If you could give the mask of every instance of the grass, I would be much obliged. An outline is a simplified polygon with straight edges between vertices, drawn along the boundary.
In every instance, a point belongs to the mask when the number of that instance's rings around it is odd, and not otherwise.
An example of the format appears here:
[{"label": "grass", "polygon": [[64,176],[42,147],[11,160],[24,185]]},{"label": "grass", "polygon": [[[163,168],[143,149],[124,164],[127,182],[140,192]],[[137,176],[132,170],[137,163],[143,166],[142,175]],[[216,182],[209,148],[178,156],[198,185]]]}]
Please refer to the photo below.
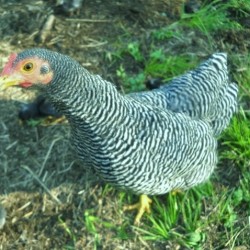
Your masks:
[{"label": "grass", "polygon": [[198,62],[198,58],[195,56],[182,55],[178,56],[171,55],[169,56],[165,55],[163,50],[160,48],[156,48],[153,46],[145,57],[142,56],[142,52],[139,47],[138,43],[131,43],[127,45],[127,50],[122,49],[116,54],[123,55],[129,55],[133,62],[142,65],[141,69],[139,69],[139,72],[127,72],[124,65],[121,61],[120,66],[116,71],[116,75],[121,81],[125,92],[131,92],[140,91],[145,89],[144,83],[147,77],[148,76],[161,78],[167,81],[181,74],[187,70],[194,68]]},{"label": "grass", "polygon": [[[143,226],[134,228],[135,232],[139,233],[142,238],[147,241],[164,242],[173,244],[180,247],[185,247],[188,249],[209,249],[209,244],[216,245],[219,250],[226,245],[231,249],[238,245],[249,245],[249,239],[244,236],[245,234],[249,236],[250,202],[250,175],[248,173],[244,175],[235,188],[231,188],[221,185],[214,185],[211,181],[180,194],[175,195],[170,194],[160,197],[154,197],[153,208],[152,214],[148,215],[144,220]],[[124,231],[126,236],[126,229]]]},{"label": "grass", "polygon": [[69,244],[65,246],[65,250],[66,249],[70,250],[75,248],[72,247],[74,246],[77,239],[76,240],[76,235],[74,233],[72,229],[70,229],[70,228],[64,220],[59,216],[58,218],[59,224],[63,229],[70,239],[71,239],[72,243],[73,244]]},{"label": "grass", "polygon": [[157,77],[161,77],[163,78],[167,81],[183,73],[184,72],[193,68],[197,65],[197,58],[184,55],[178,56],[170,56],[166,57],[158,58],[154,55],[159,52],[157,50],[156,53],[151,53],[150,58],[146,65],[145,66],[145,73],[152,76]]},{"label": "grass", "polygon": [[[125,37],[121,37],[115,44],[115,52],[106,54],[111,62],[118,61],[120,66],[116,71],[117,76],[120,80],[126,92],[140,91],[146,88],[142,84],[148,76],[164,78],[167,81],[180,74],[195,67],[201,59],[195,54],[177,54],[167,53],[164,49],[164,43],[168,43],[171,39],[176,42],[180,42],[184,43],[187,38],[187,33],[192,31],[201,32],[207,41],[206,48],[211,51],[214,51],[215,43],[214,36],[221,32],[242,30],[243,28],[239,21],[231,18],[231,13],[237,13],[236,15],[240,17],[246,17],[250,12],[249,3],[246,1],[239,1],[231,0],[226,3],[217,0],[205,5],[196,12],[191,14],[187,14],[183,12],[179,20],[167,26],[150,31],[150,41],[145,50],[145,45],[143,41],[132,39],[127,31]],[[137,67],[132,69],[126,69],[128,63],[124,64],[124,60],[131,62],[132,65],[137,65]],[[248,56],[244,56],[244,61]]]},{"label": "grass", "polygon": [[199,10],[195,13],[189,14],[183,13],[181,17],[180,24],[181,25],[192,28],[197,28],[201,32],[208,36],[213,32],[228,30],[237,30],[242,28],[240,24],[236,21],[232,20],[229,15],[230,15],[228,10],[233,8],[238,9],[240,5],[237,5],[235,0],[226,1],[228,3],[223,3],[219,0],[211,1],[211,4],[206,4]]},{"label": "grass", "polygon": [[238,114],[238,116],[233,118],[231,125],[226,131],[224,135],[224,140],[222,143],[223,146],[226,146],[226,150],[221,153],[222,157],[226,159],[229,159],[233,161],[238,165],[247,168],[250,164],[250,146],[249,148],[250,142],[250,123],[249,118],[246,117],[243,112],[242,112]]}]

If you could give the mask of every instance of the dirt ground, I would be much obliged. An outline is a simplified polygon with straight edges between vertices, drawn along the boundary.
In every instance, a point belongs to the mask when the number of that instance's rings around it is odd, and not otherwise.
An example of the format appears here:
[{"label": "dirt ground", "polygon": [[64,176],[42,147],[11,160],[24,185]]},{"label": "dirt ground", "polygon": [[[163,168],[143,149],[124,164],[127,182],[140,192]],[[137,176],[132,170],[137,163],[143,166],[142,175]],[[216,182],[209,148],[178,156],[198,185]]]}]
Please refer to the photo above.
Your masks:
[{"label": "dirt ground", "polygon": [[[76,236],[76,249],[93,249],[94,236],[85,228],[83,219],[87,211],[92,211],[101,218],[117,225],[125,222],[131,223],[133,218],[122,214],[118,198],[119,191],[111,189],[106,192],[104,183],[89,169],[80,164],[69,146],[69,126],[66,122],[52,126],[31,126],[20,122],[17,115],[21,104],[33,99],[37,93],[28,92],[18,89],[9,89],[0,94],[0,200],[7,212],[6,224],[0,232],[0,249],[63,249],[72,242],[72,235]],[[116,1],[101,0],[85,1],[80,9],[70,13],[66,13],[56,7],[56,1],[14,1],[0,0],[0,69],[6,62],[10,53],[32,47],[44,47],[70,55],[92,72],[100,74],[105,78],[118,83],[115,72],[119,65],[111,64],[106,56],[115,49],[113,45],[118,38],[124,37],[126,44],[127,33],[139,40],[146,36],[148,31],[168,24],[178,18],[182,1],[156,1],[138,1]],[[104,227],[101,238],[102,249],[166,249],[164,243],[146,243],[135,235],[133,240],[123,241],[115,237],[113,231]],[[177,53],[185,50],[194,42],[195,34],[189,34],[186,41],[182,41],[168,49]],[[190,46],[190,53],[210,54],[210,49],[203,50],[205,41],[201,38],[196,39],[196,46]],[[48,33],[44,28],[44,24],[50,19],[52,23]],[[245,50],[236,43],[239,36],[230,38],[235,39],[236,49]],[[221,43],[218,47],[225,47],[225,43]],[[67,226],[72,232],[65,230]],[[108,195],[102,195],[105,191]]]}]

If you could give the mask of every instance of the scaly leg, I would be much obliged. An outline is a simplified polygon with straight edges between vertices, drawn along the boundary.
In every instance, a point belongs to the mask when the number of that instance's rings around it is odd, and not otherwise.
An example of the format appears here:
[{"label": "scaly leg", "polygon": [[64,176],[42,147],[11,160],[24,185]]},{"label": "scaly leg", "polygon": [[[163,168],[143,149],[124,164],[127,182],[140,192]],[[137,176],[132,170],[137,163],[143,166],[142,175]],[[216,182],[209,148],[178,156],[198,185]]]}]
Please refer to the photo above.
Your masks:
[{"label": "scaly leg", "polygon": [[131,205],[124,206],[123,211],[136,210],[134,209],[138,210],[138,212],[135,219],[134,223],[135,225],[139,225],[141,218],[144,213],[145,212],[150,213],[151,211],[150,206],[152,202],[152,201],[148,196],[143,194],[144,195],[140,195],[140,199],[138,203]]},{"label": "scaly leg", "polygon": [[178,189],[174,189],[170,192],[172,196],[173,195],[181,194],[184,192],[182,190],[177,188]]}]

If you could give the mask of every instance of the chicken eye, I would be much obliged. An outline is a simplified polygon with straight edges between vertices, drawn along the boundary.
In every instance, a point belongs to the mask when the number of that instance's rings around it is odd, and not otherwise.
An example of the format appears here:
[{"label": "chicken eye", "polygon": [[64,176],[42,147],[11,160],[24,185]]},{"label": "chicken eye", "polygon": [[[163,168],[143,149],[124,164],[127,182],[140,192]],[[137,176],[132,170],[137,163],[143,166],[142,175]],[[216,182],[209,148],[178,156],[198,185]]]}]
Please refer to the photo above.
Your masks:
[{"label": "chicken eye", "polygon": [[23,66],[23,70],[28,72],[32,70],[33,68],[33,63],[29,62],[27,63]]}]

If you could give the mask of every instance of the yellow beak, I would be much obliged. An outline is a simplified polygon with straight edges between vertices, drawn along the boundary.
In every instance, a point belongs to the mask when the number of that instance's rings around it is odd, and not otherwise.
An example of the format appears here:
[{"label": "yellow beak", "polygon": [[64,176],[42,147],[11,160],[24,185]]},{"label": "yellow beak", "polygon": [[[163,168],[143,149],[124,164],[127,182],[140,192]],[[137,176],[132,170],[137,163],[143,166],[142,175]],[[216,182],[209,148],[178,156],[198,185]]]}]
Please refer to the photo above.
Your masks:
[{"label": "yellow beak", "polygon": [[20,77],[16,76],[1,76],[0,79],[0,91],[4,90],[12,86],[16,86],[19,85],[21,80]]}]

